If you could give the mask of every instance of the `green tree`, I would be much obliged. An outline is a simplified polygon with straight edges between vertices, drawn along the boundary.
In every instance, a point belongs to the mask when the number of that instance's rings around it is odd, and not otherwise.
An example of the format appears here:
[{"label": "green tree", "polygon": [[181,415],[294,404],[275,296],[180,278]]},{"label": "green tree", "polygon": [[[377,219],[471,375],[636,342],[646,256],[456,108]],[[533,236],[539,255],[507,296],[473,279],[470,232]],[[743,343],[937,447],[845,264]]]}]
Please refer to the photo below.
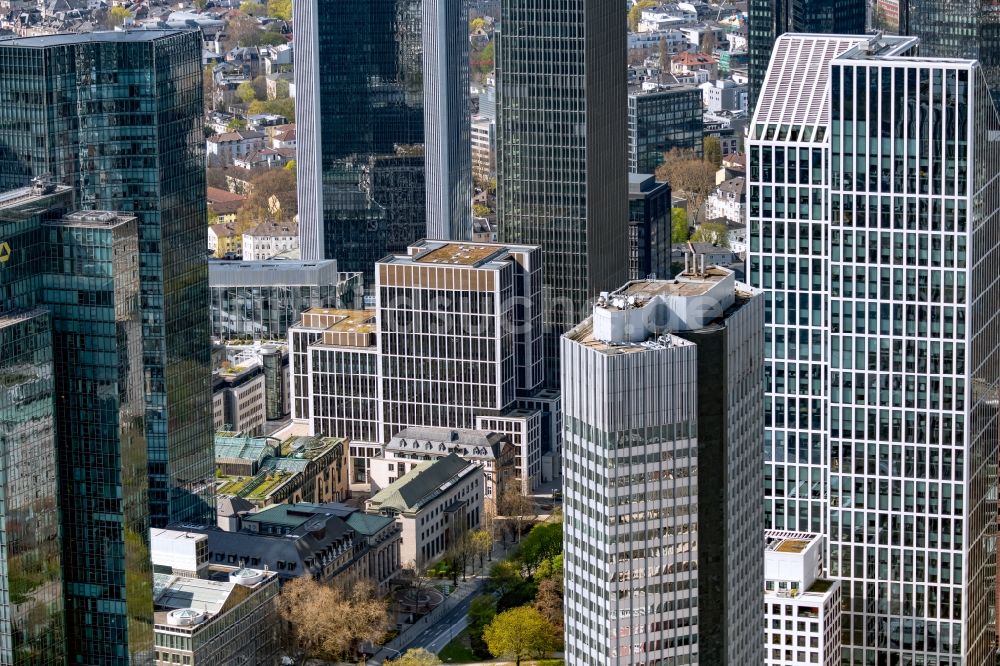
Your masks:
[{"label": "green tree", "polygon": [[237,87],[236,94],[244,103],[249,104],[257,99],[256,94],[250,82],[243,82]]},{"label": "green tree", "polygon": [[557,647],[558,641],[555,630],[539,611],[529,606],[523,606],[503,612],[496,616],[484,630],[483,637],[491,653],[498,658],[513,659],[516,665],[520,666],[522,659],[545,656]]},{"label": "green tree", "polygon": [[469,26],[470,33],[474,33],[476,31],[484,29],[486,24],[484,19],[482,17],[478,17],[471,20]]},{"label": "green tree", "polygon": [[491,595],[480,595],[473,598],[470,604],[468,615],[469,619],[468,628],[471,649],[478,657],[485,658],[490,656],[489,650],[483,639],[483,632],[496,615],[496,599]]},{"label": "green tree", "polygon": [[292,159],[287,162],[283,167],[285,170],[295,174],[297,170],[297,165],[296,160]]},{"label": "green tree", "polygon": [[548,578],[559,577],[560,581],[562,579],[563,565],[563,554],[561,553],[550,558],[543,560],[535,571],[534,576],[535,581],[540,582]]},{"label": "green tree", "polygon": [[267,15],[287,21],[292,20],[292,0],[268,0],[267,5]]},{"label": "green tree", "polygon": [[247,110],[251,114],[273,113],[284,117],[293,123],[295,116],[295,106],[294,99],[290,98],[285,99],[263,100],[256,100],[251,102]]},{"label": "green tree", "polygon": [[477,203],[473,205],[473,212],[475,216],[480,217],[485,217],[493,213],[489,207],[482,204]]},{"label": "green tree", "polygon": [[479,529],[472,533],[471,538],[474,551],[479,558],[480,567],[484,567],[484,557],[488,557],[491,559],[493,543],[493,536],[487,530]]},{"label": "green tree", "polygon": [[728,229],[726,225],[719,223],[707,222],[698,226],[691,238],[692,242],[699,242],[710,243],[722,247],[729,247],[728,233]]},{"label": "green tree", "polygon": [[671,214],[672,224],[672,243],[682,243],[688,241],[690,234],[688,223],[687,212],[684,208],[672,208]]},{"label": "green tree", "polygon": [[396,666],[440,666],[443,662],[434,654],[423,648],[412,648],[395,660],[386,663]]},{"label": "green tree", "polygon": [[111,8],[108,17],[108,25],[112,28],[122,26],[126,20],[132,17],[131,13],[125,7],[119,6],[115,6]]},{"label": "green tree", "polygon": [[652,7],[656,4],[654,0],[636,0],[628,12],[628,27],[630,32],[638,32],[638,24],[641,18],[642,11]]},{"label": "green tree", "polygon": [[550,523],[541,523],[534,526],[522,541],[516,557],[521,562],[528,576],[532,576],[534,572],[543,561],[553,558],[562,552],[563,528],[562,523],[554,522]]},{"label": "green tree", "polygon": [[246,129],[247,125],[246,120],[242,118],[234,117],[227,124],[227,129],[232,130],[237,130]]},{"label": "green tree", "polygon": [[261,5],[253,0],[244,0],[240,5],[239,10],[245,14],[252,16],[256,16],[262,7]]},{"label": "green tree", "polygon": [[717,169],[721,167],[723,154],[722,156],[721,142],[718,137],[709,135],[703,138],[703,148],[704,160],[712,165]]},{"label": "green tree", "polygon": [[473,71],[480,77],[488,75],[494,70],[495,62],[495,49],[494,42],[490,41],[482,50],[472,54],[471,61]]}]

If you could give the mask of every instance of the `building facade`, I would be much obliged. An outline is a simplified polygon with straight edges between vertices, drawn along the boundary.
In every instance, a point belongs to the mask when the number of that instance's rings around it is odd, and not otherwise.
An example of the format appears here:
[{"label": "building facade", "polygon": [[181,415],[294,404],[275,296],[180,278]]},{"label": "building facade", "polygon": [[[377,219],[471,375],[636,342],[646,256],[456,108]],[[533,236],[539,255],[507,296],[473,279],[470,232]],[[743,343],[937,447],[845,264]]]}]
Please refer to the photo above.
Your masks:
[{"label": "building facade", "polygon": [[994,104],[1000,105],[1000,20],[996,3],[965,0],[950,3],[946,0],[879,0],[872,12],[871,27],[891,34],[912,36],[920,38],[920,56],[978,60],[994,99]]},{"label": "building facade", "polygon": [[482,467],[473,462],[464,460],[452,453],[442,458],[420,464],[366,501],[364,510],[370,514],[393,518],[401,528],[402,540],[400,556],[402,567],[420,572],[434,564],[466,533],[478,528],[483,517],[484,493],[484,473]]},{"label": "building facade", "polygon": [[499,414],[513,405],[519,391],[530,392],[542,383],[540,276],[542,263],[539,248],[527,246],[424,241],[410,246],[409,254],[389,257],[377,263],[376,304],[379,325],[378,356],[383,443],[407,426],[474,428],[477,414]]},{"label": "building facade", "polygon": [[598,301],[593,315],[563,337],[564,473],[565,651],[568,664],[592,665],[666,663],[763,664],[761,585],[764,555],[758,546],[763,525],[758,497],[761,475],[759,442],[763,429],[760,388],[763,380],[763,299],[759,291],[737,282],[731,270],[707,266],[694,254],[684,272],[672,281],[635,280]]},{"label": "building facade", "polygon": [[664,279],[670,276],[672,241],[672,193],[669,184],[656,181],[654,175],[629,173],[629,279],[659,278]]},{"label": "building facade", "polygon": [[472,240],[472,158],[470,150],[470,64],[468,30],[468,0],[428,0],[422,3],[423,19],[422,39],[423,43],[424,125],[426,170],[427,238],[458,240]]},{"label": "building facade", "polygon": [[205,236],[206,197],[202,91],[201,38],[197,31],[140,30],[13,38],[0,45],[3,74],[0,94],[0,141],[8,147],[0,155],[0,188],[24,186],[32,176],[45,176],[74,187],[78,208],[128,212],[138,218],[146,440],[149,472],[149,512],[154,525],[206,516],[211,513],[211,373],[208,322],[205,311],[208,294]]},{"label": "building facade", "polygon": [[[578,322],[593,298],[625,281],[627,268],[626,93],[625,5],[603,0],[582,0],[570,4],[557,0],[503,0],[500,7],[503,20],[497,51],[498,222],[500,242],[544,246],[543,266],[546,385],[554,388],[559,382],[560,336]],[[571,39],[550,39],[549,34],[565,34]]]},{"label": "building facade", "polygon": [[339,273],[337,261],[304,262],[288,260],[274,260],[255,262],[209,262],[209,282],[212,337],[218,340],[246,339],[261,340],[284,340],[291,326],[297,322],[305,311],[312,308],[360,307],[363,293],[363,281],[360,273]]},{"label": "building facade", "polygon": [[749,0],[748,6],[749,28],[749,107],[752,112],[756,104],[777,38],[786,32],[819,33],[838,35],[852,35],[861,34],[865,31],[868,7],[866,0]]},{"label": "building facade", "polygon": [[677,85],[651,91],[630,91],[628,98],[628,167],[630,173],[653,174],[658,166],[663,163],[665,154],[673,149],[693,151],[700,157],[703,151],[703,114],[702,91],[694,85]]},{"label": "building facade", "polygon": [[[768,367],[765,503],[769,528],[826,533],[830,576],[842,582],[844,663],[985,663],[992,658],[992,581],[996,558],[989,545],[995,537],[996,412],[991,395],[997,383],[996,329],[988,323],[989,301],[997,291],[997,249],[989,236],[998,216],[998,119],[981,66],[976,61],[911,57],[919,43],[912,38],[793,36],[779,37],[750,135],[750,272],[752,282],[770,292],[767,305]],[[803,100],[792,110],[786,99]]]},{"label": "building facade", "polygon": [[[370,286],[375,262],[387,254],[401,251],[410,243],[454,225],[471,235],[471,179],[469,147],[467,22],[461,0],[436,0],[426,3],[396,0],[374,6],[360,0],[333,3],[313,0],[296,4],[294,16],[299,29],[296,41],[297,140],[298,196],[301,252],[304,260],[337,259],[345,271],[362,272]],[[341,63],[335,71],[322,65],[329,62]]]},{"label": "building facade", "polygon": [[766,666],[797,666],[803,664],[821,664],[825,666],[841,666],[841,583],[826,579],[823,565],[824,539],[821,535],[768,530],[765,534],[764,577],[764,608],[765,620],[764,645]]}]

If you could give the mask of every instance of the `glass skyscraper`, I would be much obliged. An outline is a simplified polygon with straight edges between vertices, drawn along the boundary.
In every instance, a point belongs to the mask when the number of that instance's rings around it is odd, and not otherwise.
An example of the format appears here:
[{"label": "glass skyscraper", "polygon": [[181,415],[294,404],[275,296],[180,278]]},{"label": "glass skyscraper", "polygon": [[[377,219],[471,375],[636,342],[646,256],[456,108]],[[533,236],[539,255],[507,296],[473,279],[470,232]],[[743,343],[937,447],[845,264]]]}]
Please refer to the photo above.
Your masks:
[{"label": "glass skyscraper", "polygon": [[389,0],[374,3],[366,0],[304,0],[295,4],[298,173],[300,250],[303,260],[337,259],[342,271],[364,273],[367,286],[374,283],[374,262],[428,235],[429,220],[436,235],[457,211],[471,221],[471,158],[469,154],[468,75],[468,51],[465,3],[457,0]]},{"label": "glass skyscraper", "polygon": [[749,144],[750,270],[752,282],[766,291],[765,513],[769,528],[826,533],[830,575],[841,581],[844,600],[843,637],[845,665],[932,664],[943,666],[993,663],[997,466],[997,388],[1000,381],[1000,343],[994,319],[1000,284],[1000,246],[995,239],[1000,207],[1000,123],[982,67],[972,60],[911,57],[919,43],[914,38],[787,35],[778,39],[751,129]]},{"label": "glass skyscraper", "polygon": [[50,192],[23,189],[0,194],[0,349],[0,495],[3,499],[3,518],[0,530],[0,663],[31,663],[43,666],[60,666],[66,662],[63,604],[64,583],[60,533],[58,466],[56,434],[56,390],[52,343],[52,318],[49,311],[39,306],[46,256],[46,237],[41,220],[59,215],[72,204],[72,192],[67,186]]},{"label": "glass skyscraper", "polygon": [[778,37],[787,32],[857,35],[865,32],[868,4],[867,0],[748,0],[749,28],[749,109],[754,109],[770,59],[772,49]]},{"label": "glass skyscraper", "polygon": [[664,154],[673,149],[691,150],[701,157],[703,150],[704,131],[703,114],[703,94],[701,89],[692,85],[678,85],[652,91],[635,90],[628,94],[628,164],[630,173],[654,174],[658,166],[664,162]]},{"label": "glass skyscraper", "polygon": [[74,187],[79,208],[132,212],[138,219],[146,441],[148,450],[150,520],[155,527],[177,520],[205,520],[211,517],[213,460],[207,266],[204,248],[205,178],[200,34],[196,31],[142,30],[134,31],[29,37],[0,42],[0,188],[23,186],[31,176],[45,176]]},{"label": "glass skyscraper", "polygon": [[559,385],[559,338],[585,316],[592,298],[625,282],[628,270],[627,95],[626,78],[625,5],[615,0],[501,0],[503,22],[498,46],[497,75],[498,224],[501,243],[536,245],[543,247],[544,323],[547,386]]},{"label": "glass skyscraper", "polygon": [[148,493],[149,485],[144,406],[137,219],[110,212],[79,212],[43,224],[49,237],[43,299],[52,312],[60,472],[60,489],[67,624],[69,629],[70,663],[131,664],[152,656],[152,574],[148,544],[150,523]]}]

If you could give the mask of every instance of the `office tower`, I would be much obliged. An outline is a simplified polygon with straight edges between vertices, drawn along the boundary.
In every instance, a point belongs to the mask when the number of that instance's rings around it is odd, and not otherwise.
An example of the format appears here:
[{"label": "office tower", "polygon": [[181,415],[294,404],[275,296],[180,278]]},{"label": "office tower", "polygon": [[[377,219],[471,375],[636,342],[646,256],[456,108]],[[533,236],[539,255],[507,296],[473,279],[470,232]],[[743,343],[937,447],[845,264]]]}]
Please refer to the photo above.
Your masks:
[{"label": "office tower", "polygon": [[560,336],[580,320],[594,297],[626,281],[628,261],[626,150],[626,81],[625,5],[611,0],[501,0],[502,28],[499,37],[497,59],[498,222],[500,242],[536,245],[544,249],[543,265],[546,386],[556,386],[559,381]]},{"label": "office tower", "polygon": [[72,204],[72,193],[68,186],[47,191],[25,188],[0,194],[0,286],[0,342],[3,352],[0,362],[0,487],[4,501],[4,519],[0,525],[0,571],[3,579],[0,594],[0,660],[14,665],[30,654],[33,662],[47,666],[62,666],[66,658],[63,606],[64,585],[57,499],[59,492],[57,466],[55,369],[53,361],[51,312],[39,307],[46,252],[46,236],[41,224],[44,217],[57,214]]},{"label": "office tower", "polygon": [[749,24],[749,108],[752,112],[756,105],[776,40],[786,32],[819,33],[837,35],[855,35],[864,33],[868,8],[868,0],[749,0],[748,12]]},{"label": "office tower", "polygon": [[207,266],[205,255],[205,175],[200,34],[190,31],[144,30],[18,38],[0,42],[0,188],[23,186],[31,176],[45,176],[74,187],[78,207],[130,212],[138,218],[146,436],[149,453],[149,511],[153,525],[208,517],[212,511],[212,437]]},{"label": "office tower", "polygon": [[920,41],[920,55],[926,57],[974,59],[979,61],[996,104],[1000,106],[1000,16],[996,2],[972,0],[879,0],[872,9],[872,28],[894,34],[918,37]]},{"label": "office tower", "polygon": [[381,441],[376,314],[371,310],[325,309],[316,308],[303,312],[302,321],[289,329],[289,347],[293,419],[307,424],[309,434],[346,437],[349,441],[349,463],[351,488],[361,490],[367,485],[368,461],[379,453]]},{"label": "office tower", "polygon": [[658,278],[664,279],[670,276],[672,245],[672,199],[670,186],[666,183],[656,182],[654,175],[629,173],[629,279]]},{"label": "office tower", "polygon": [[760,292],[738,282],[731,270],[704,266],[703,255],[689,255],[684,273],[671,281],[636,280],[599,299],[592,315],[564,336],[562,374],[564,434],[565,590],[565,651],[568,664],[590,665],[667,663],[756,664],[763,663],[761,584],[763,578],[762,519],[758,497],[761,478],[763,302]]},{"label": "office tower", "polygon": [[[434,229],[471,227],[471,183],[469,147],[467,27],[463,0],[436,0],[426,3],[404,0],[386,2],[311,0],[295,4],[297,116],[300,247],[303,260],[337,259],[345,272],[364,272],[367,286],[372,284],[374,263],[385,255],[402,250],[428,233],[428,213],[433,213]],[[394,156],[409,157],[401,176],[401,161]],[[364,183],[380,183],[385,189],[366,187]]]},{"label": "office tower", "polygon": [[674,85],[651,91],[634,90],[628,94],[628,164],[630,173],[654,173],[659,165],[663,163],[665,154],[673,149],[694,151],[700,158],[703,151],[703,95],[701,89],[692,85]]},{"label": "office tower", "polygon": [[43,224],[49,238],[43,298],[52,310],[60,474],[60,503],[67,620],[72,662],[126,664],[151,655],[153,610],[148,597],[152,572],[148,549],[150,481],[144,415],[143,378],[137,219],[133,216],[91,211],[71,214]]},{"label": "office tower", "polygon": [[472,192],[470,93],[470,72],[467,0],[423,0],[423,45],[425,102],[424,109],[426,169],[427,227],[426,237],[450,240],[472,240],[471,204]]},{"label": "office tower", "polygon": [[541,250],[528,246],[423,241],[409,247],[409,254],[384,258],[376,267],[376,307],[379,323],[378,356],[383,443],[407,426],[474,428],[476,415],[498,415],[513,406],[518,393],[529,393],[540,386],[544,376],[541,343]]},{"label": "office tower", "polygon": [[982,68],[974,60],[911,58],[919,42],[913,38],[789,36],[779,37],[750,134],[750,260],[752,282],[768,291],[768,377],[765,492],[769,527],[826,533],[831,577],[842,581],[846,612],[843,619],[844,664],[895,663],[983,664],[992,658],[992,580],[995,562],[996,410],[991,388],[996,382],[996,327],[988,323],[998,280],[996,243],[989,237],[997,222],[1000,121],[992,104]]},{"label": "office tower", "polygon": [[769,530],[765,532],[764,577],[764,666],[798,666],[804,664],[821,664],[825,666],[841,666],[841,582],[826,579],[823,563],[825,549],[823,535]]}]

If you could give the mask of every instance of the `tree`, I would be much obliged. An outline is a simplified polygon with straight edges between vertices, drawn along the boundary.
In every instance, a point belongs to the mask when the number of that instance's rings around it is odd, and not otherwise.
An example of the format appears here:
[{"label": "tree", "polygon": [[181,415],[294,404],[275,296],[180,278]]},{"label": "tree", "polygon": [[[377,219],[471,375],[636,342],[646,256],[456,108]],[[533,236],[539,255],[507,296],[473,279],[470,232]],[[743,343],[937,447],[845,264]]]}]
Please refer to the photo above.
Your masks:
[{"label": "tree", "polygon": [[484,19],[481,17],[476,17],[471,20],[469,26],[469,30],[471,34],[479,30],[485,29],[486,24]]},{"label": "tree", "polygon": [[443,662],[434,654],[423,648],[412,648],[402,655],[396,660],[387,662],[395,666],[440,666]]},{"label": "tree", "polygon": [[701,52],[705,54],[713,54],[717,45],[717,38],[714,29],[709,28],[702,37],[701,42]]},{"label": "tree", "polygon": [[258,204],[249,201],[243,204],[236,213],[234,225],[234,230],[238,236],[250,232],[260,224],[272,218],[269,209]]},{"label": "tree", "polygon": [[652,7],[656,4],[654,0],[636,0],[628,12],[627,18],[628,22],[628,28],[630,32],[638,32],[638,26],[643,10]]},{"label": "tree", "polygon": [[500,496],[497,509],[498,514],[505,516],[507,519],[506,523],[510,526],[515,542],[519,541],[525,524],[533,520],[535,507],[533,501],[522,493],[519,487],[515,484],[510,484]]},{"label": "tree", "polygon": [[132,17],[131,13],[125,7],[119,6],[113,6],[110,10],[108,17],[108,28],[114,28],[118,26],[122,26],[126,20]]},{"label": "tree", "polygon": [[289,624],[289,637],[297,650],[309,657],[338,661],[352,658],[363,643],[380,644],[389,621],[388,607],[384,600],[376,599],[369,583],[355,584],[349,592],[335,586],[318,582],[306,575],[287,582],[278,598],[278,611],[283,620]]},{"label": "tree", "polygon": [[487,557],[491,560],[493,541],[493,537],[491,533],[484,529],[477,529],[471,535],[471,540],[474,553],[479,556],[479,564],[481,568],[484,566],[484,557]]},{"label": "tree", "polygon": [[563,527],[560,522],[538,524],[533,527],[523,540],[516,556],[525,569],[526,575],[530,577],[542,562],[556,556],[562,552]]},{"label": "tree", "polygon": [[682,243],[688,241],[690,234],[687,216],[687,211],[683,208],[672,208],[671,216],[672,218],[672,226],[671,243]]},{"label": "tree", "polygon": [[665,37],[661,36],[659,40],[658,47],[659,63],[661,70],[666,71],[668,66],[669,60],[668,45]]},{"label": "tree", "polygon": [[296,160],[292,159],[285,164],[283,168],[288,171],[294,174],[297,172],[297,165]]},{"label": "tree", "polygon": [[249,104],[257,99],[256,94],[250,82],[243,82],[237,87],[236,94],[244,103]]},{"label": "tree", "polygon": [[722,166],[722,154],[721,143],[718,137],[709,135],[703,138],[703,147],[704,161],[711,163],[717,170]]},{"label": "tree", "polygon": [[481,78],[489,74],[494,70],[495,62],[495,50],[494,41],[487,43],[480,52],[472,54],[471,63],[473,71]]},{"label": "tree", "polygon": [[[259,46],[267,42],[265,34],[257,20],[247,13],[241,11],[234,14],[229,20],[225,29],[225,43],[227,50],[238,46],[242,47]],[[283,38],[278,34],[279,43],[284,42]]]},{"label": "tree", "polygon": [[539,584],[535,599],[534,608],[555,628],[561,633],[563,627],[564,609],[564,596],[563,579],[561,571],[559,575],[544,579]]},{"label": "tree", "polygon": [[290,121],[294,121],[295,115],[295,103],[293,98],[284,98],[283,99],[263,100],[257,100],[250,103],[247,111],[251,114],[258,114],[271,113],[285,117]]},{"label": "tree", "polygon": [[255,176],[252,181],[252,193],[249,198],[247,204],[265,209],[270,216],[270,200],[272,196],[276,196],[282,204],[281,209],[276,215],[279,220],[289,219],[297,213],[296,190],[296,175],[294,171],[286,169],[267,169]]},{"label": "tree", "polygon": [[292,21],[292,0],[268,0],[267,5],[267,15],[287,21]]},{"label": "tree", "polygon": [[204,107],[206,112],[214,109],[215,101],[215,86],[213,66],[207,65],[203,71],[203,95]]},{"label": "tree", "polygon": [[657,180],[668,182],[674,192],[680,192],[688,196],[688,215],[697,219],[706,198],[716,188],[715,177],[716,169],[709,163],[698,156],[694,150],[674,148],[665,154],[664,163],[659,166],[656,171]]},{"label": "tree", "polygon": [[496,615],[497,600],[491,595],[478,595],[471,600],[468,615],[468,631],[470,642],[470,646],[475,654],[480,657],[489,657],[489,651],[483,639],[483,632]]},{"label": "tree", "polygon": [[485,217],[493,213],[489,207],[482,204],[477,203],[473,205],[473,212],[475,216],[480,217]]},{"label": "tree", "polygon": [[712,222],[707,222],[698,226],[691,238],[692,242],[699,242],[710,243],[722,247],[729,247],[728,232],[728,227],[724,224]]},{"label": "tree", "polygon": [[227,129],[232,130],[237,130],[246,129],[247,125],[246,120],[242,118],[234,117],[227,124]]},{"label": "tree", "polygon": [[555,649],[558,643],[554,628],[538,610],[529,606],[523,606],[503,612],[496,616],[484,630],[483,637],[491,653],[498,658],[513,659],[518,666],[524,658],[543,657]]}]

